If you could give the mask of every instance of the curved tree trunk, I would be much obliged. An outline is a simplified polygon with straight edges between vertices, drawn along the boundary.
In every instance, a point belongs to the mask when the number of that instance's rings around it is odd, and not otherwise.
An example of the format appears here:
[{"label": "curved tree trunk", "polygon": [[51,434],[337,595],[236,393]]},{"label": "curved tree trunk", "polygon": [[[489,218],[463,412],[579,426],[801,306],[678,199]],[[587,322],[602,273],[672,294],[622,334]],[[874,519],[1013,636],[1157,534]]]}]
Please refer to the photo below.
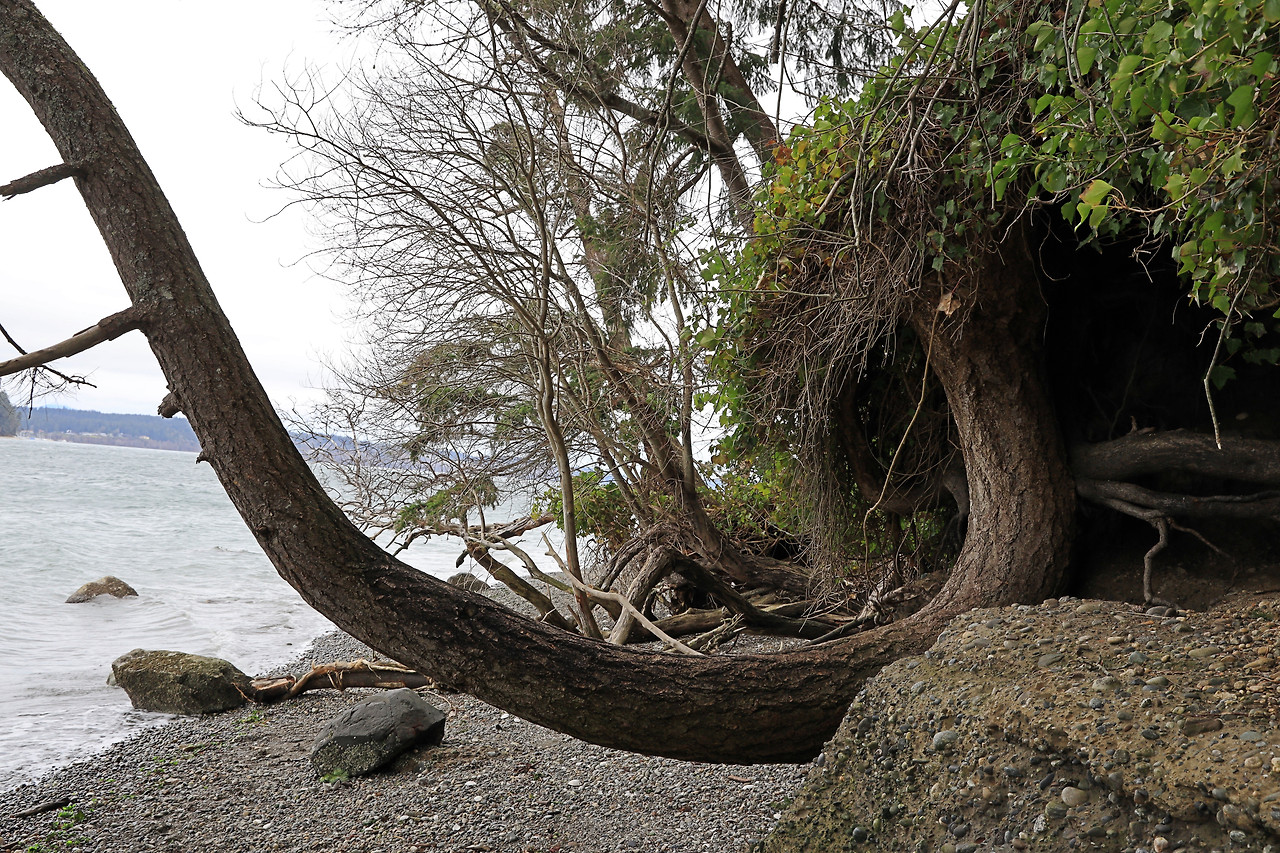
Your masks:
[{"label": "curved tree trunk", "polygon": [[806,760],[834,730],[864,679],[899,657],[927,649],[948,618],[971,607],[1040,597],[1056,585],[1070,528],[1071,491],[1032,348],[1038,329],[1024,304],[1035,288],[1026,275],[995,275],[979,295],[993,298],[971,317],[961,337],[936,340],[933,363],[947,387],[966,454],[973,502],[968,537],[953,577],[937,601],[910,619],[843,640],[773,656],[679,658],[612,646],[524,619],[476,594],[463,592],[395,560],[359,532],[326,495],[282,427],[219,306],[178,222],[122,122],[96,81],[28,0],[0,0],[0,67],[36,112],[66,162],[83,169],[76,182],[139,313],[147,339],[226,491],[282,577],[338,626],[398,661],[533,721],[599,744],[686,759],[739,762]]},{"label": "curved tree trunk", "polygon": [[1000,251],[991,257],[981,279],[968,285],[966,293],[950,295],[973,304],[972,311],[959,311],[950,319],[935,311],[920,311],[912,322],[931,350],[931,367],[942,383],[957,431],[966,471],[970,509],[964,546],[948,583],[929,607],[949,610],[961,602],[968,607],[1039,601],[1057,592],[1065,574],[1075,521],[1074,486],[1059,425],[1044,378],[1041,344],[1046,313],[1024,224],[1013,228]]}]

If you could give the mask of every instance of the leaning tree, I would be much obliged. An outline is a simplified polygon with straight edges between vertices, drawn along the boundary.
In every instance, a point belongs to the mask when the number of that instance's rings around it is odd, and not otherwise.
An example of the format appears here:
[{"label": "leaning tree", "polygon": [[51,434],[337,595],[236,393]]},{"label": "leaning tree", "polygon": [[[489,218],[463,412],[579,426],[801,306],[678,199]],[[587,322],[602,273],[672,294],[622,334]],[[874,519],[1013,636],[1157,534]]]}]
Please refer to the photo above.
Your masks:
[{"label": "leaning tree", "polygon": [[[643,469],[688,523],[678,560],[728,601],[743,598],[734,586],[769,578],[785,589],[792,571],[727,537],[706,507],[709,487],[694,468],[688,423],[697,345],[710,347],[737,453],[780,453],[814,475],[826,519],[849,518],[848,504],[901,518],[941,511],[959,521],[964,535],[940,594],[906,619],[773,655],[681,656],[638,651],[519,616],[405,566],[363,535],[328,498],[273,413],[159,188],[99,85],[28,0],[0,0],[0,65],[46,127],[64,162],[4,188],[9,195],[73,176],[116,264],[133,305],[65,343],[4,363],[9,374],[138,328],[146,335],[171,387],[161,412],[185,411],[226,491],[283,577],[333,622],[381,651],[524,717],[601,744],[686,758],[743,762],[804,759],[820,748],[863,681],[893,659],[927,648],[950,617],[974,607],[1040,599],[1061,588],[1083,503],[1143,518],[1160,536],[1209,516],[1275,521],[1280,466],[1272,435],[1240,439],[1220,429],[1228,410],[1162,387],[1141,344],[1152,338],[1166,371],[1250,401],[1276,355],[1267,321],[1277,260],[1269,210],[1275,194],[1274,3],[1182,9],[1116,0],[1099,4],[982,4],[914,33],[896,16],[901,45],[852,101],[828,101],[810,126],[779,142],[730,27],[701,4],[660,2],[631,18],[612,6],[575,22],[584,28],[610,22],[615,40],[577,40],[539,26],[540,5],[478,3],[479,18],[504,52],[493,70],[525,65],[517,105],[541,102],[506,124],[484,123],[483,175],[508,182],[502,221],[534,226],[531,255],[472,253],[514,262],[494,274],[485,301],[453,306],[490,326],[480,348],[502,399],[447,400],[485,410],[528,399],[562,478],[562,509],[572,502],[572,445]],[[565,134],[589,117],[619,116],[620,141],[600,158],[640,151],[661,135],[680,139],[713,170],[728,229],[750,225],[757,238],[712,260],[707,272],[720,286],[719,321],[678,335],[656,361],[678,382],[642,385],[644,343],[628,342],[626,324],[609,322],[609,279],[613,268],[577,202],[656,183],[657,169],[592,172]],[[1172,291],[1218,311],[1217,319],[1181,306],[1177,329],[1200,321],[1211,351],[1194,370],[1169,371],[1178,337],[1107,313],[1137,303],[1148,320]],[[643,29],[667,48],[637,57],[615,48],[623,24]],[[669,322],[688,298],[674,265],[658,268]],[[501,337],[493,305],[532,316]],[[787,3],[772,7],[778,51],[789,42]],[[376,174],[381,165],[351,147],[350,175]],[[666,68],[665,86],[629,88],[641,71]],[[649,258],[659,257],[666,233],[644,223]],[[424,350],[427,377],[459,352]],[[748,148],[766,168],[768,180],[753,193]],[[601,398],[626,414],[623,421],[599,414]],[[439,199],[416,198],[444,226]],[[381,169],[394,187],[405,173]]]}]

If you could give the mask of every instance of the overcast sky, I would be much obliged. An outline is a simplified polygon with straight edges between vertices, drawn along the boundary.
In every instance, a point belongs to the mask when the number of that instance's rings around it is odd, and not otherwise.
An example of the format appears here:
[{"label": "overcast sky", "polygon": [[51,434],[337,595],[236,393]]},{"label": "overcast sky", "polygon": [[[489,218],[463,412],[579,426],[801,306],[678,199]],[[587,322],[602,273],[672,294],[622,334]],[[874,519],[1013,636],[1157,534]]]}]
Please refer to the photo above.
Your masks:
[{"label": "overcast sky", "polygon": [[[340,287],[316,274],[322,263],[305,259],[318,245],[305,212],[294,208],[266,222],[288,200],[283,191],[263,188],[290,153],[282,140],[243,125],[235,117],[236,104],[250,108],[257,87],[307,63],[342,65],[349,50],[334,33],[321,0],[111,0],[36,0],[37,4],[95,74],[125,120],[174,207],[261,380],[278,407],[317,398],[323,380],[322,357],[343,350],[345,301]],[[50,345],[129,305],[124,291],[74,186],[69,181],[0,203],[0,322],[28,351]],[[102,411],[153,413],[165,392],[165,382],[141,334],[135,332],[53,366],[87,376],[98,386],[43,402]],[[20,96],[0,77],[0,184],[58,162],[55,150]],[[0,361],[16,353],[0,339]],[[4,386],[16,402],[23,393],[11,383]]]}]

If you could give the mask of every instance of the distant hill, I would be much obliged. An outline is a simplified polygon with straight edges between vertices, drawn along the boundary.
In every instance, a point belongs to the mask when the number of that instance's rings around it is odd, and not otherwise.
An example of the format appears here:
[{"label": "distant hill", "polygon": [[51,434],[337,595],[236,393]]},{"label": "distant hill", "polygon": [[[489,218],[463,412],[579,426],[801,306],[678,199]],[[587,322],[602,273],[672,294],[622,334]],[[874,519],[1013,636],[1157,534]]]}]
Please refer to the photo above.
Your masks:
[{"label": "distant hill", "polygon": [[86,410],[40,407],[31,409],[18,408],[19,430],[34,437],[75,442],[198,452],[200,446],[186,418],[178,417],[167,419],[153,415],[119,414]]}]

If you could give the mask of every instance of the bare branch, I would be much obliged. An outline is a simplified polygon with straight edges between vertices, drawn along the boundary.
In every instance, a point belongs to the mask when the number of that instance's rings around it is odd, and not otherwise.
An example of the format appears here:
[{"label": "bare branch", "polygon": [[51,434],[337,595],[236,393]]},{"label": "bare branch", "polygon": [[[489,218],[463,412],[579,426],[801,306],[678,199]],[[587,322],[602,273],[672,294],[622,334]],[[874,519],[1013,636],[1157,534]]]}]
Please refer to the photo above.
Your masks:
[{"label": "bare branch", "polygon": [[142,314],[137,308],[129,308],[105,318],[95,325],[77,333],[70,338],[59,343],[0,363],[0,376],[10,375],[33,368],[43,366],[48,362],[71,356],[85,351],[99,344],[116,338],[141,326]]},{"label": "bare branch", "polygon": [[77,164],[62,163],[30,174],[0,187],[0,195],[7,200],[19,195],[31,192],[42,187],[56,183],[70,177],[81,176],[85,173],[83,166]]}]

